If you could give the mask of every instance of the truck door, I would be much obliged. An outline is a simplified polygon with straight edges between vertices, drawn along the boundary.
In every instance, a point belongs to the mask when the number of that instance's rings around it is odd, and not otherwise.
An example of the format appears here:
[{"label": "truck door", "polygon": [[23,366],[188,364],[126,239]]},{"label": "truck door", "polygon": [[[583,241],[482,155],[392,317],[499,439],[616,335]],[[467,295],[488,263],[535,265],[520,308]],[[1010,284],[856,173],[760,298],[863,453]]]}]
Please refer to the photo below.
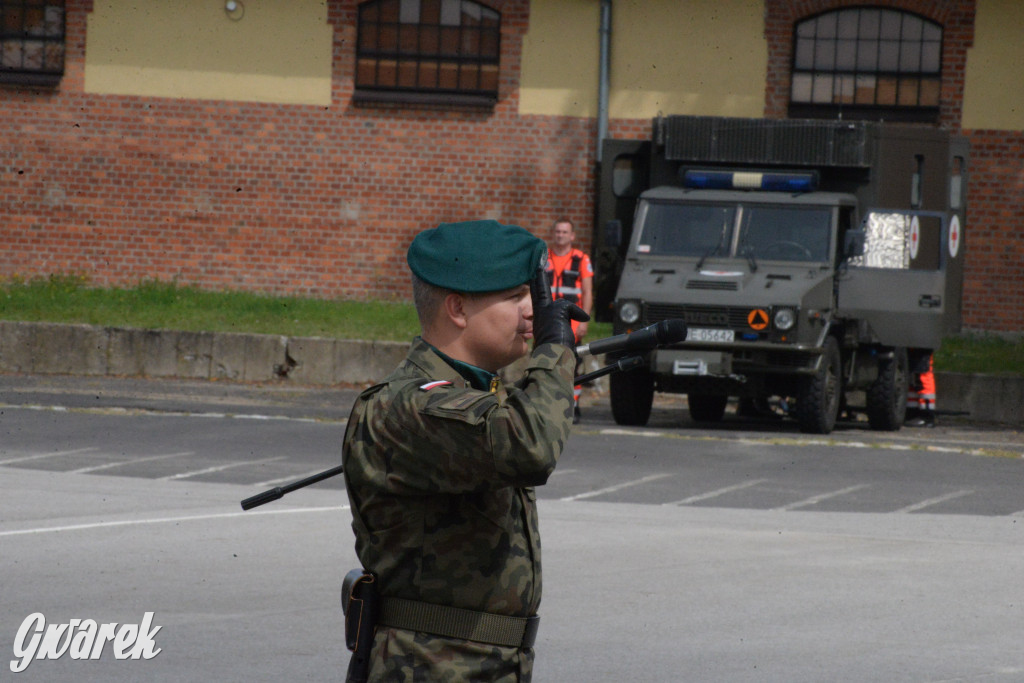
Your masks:
[{"label": "truck door", "polygon": [[878,342],[887,346],[934,349],[938,348],[945,333],[947,308],[954,307],[959,313],[959,301],[949,301],[946,285],[947,267],[951,258],[956,258],[962,235],[955,235],[950,231],[962,231],[962,226],[947,213],[926,211],[878,209],[868,214],[864,219],[865,247],[863,256],[850,258],[838,277],[838,313],[840,317],[865,321]]},{"label": "truck door", "polygon": [[[615,294],[633,226],[634,213],[639,195],[649,187],[649,161],[651,145],[650,141],[606,139],[603,144],[596,218],[594,226],[592,254],[595,270],[594,294],[595,298],[595,315],[597,320],[606,322],[612,319]],[[614,244],[609,238],[608,227],[614,221],[618,221],[619,244]]]}]

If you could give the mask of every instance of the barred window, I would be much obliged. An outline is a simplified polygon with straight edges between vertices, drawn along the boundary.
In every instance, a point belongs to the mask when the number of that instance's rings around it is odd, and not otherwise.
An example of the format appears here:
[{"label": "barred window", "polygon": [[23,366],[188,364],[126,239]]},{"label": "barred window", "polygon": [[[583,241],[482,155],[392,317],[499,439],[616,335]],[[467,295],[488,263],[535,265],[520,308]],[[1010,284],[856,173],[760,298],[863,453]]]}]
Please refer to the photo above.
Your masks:
[{"label": "barred window", "polygon": [[65,34],[65,13],[63,0],[0,0],[0,83],[52,86],[58,84],[64,72]]},{"label": "barred window", "polygon": [[356,81],[356,100],[412,101],[463,104],[492,104],[497,100],[500,50],[500,13],[472,0],[371,0],[359,6]]},{"label": "barred window", "polygon": [[943,29],[940,25],[912,13],[889,9],[863,7],[830,11],[802,21],[795,25],[790,112],[791,117],[834,118],[838,117],[917,121],[937,121],[940,101]]}]

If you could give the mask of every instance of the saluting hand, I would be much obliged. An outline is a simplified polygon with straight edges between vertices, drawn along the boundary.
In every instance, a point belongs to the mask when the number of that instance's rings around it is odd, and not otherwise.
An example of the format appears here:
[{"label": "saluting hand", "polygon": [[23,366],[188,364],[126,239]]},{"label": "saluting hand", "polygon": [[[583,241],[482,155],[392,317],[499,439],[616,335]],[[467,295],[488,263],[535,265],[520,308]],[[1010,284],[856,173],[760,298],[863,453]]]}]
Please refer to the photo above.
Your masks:
[{"label": "saluting hand", "polygon": [[574,349],[576,340],[570,321],[586,322],[590,320],[590,316],[578,306],[564,299],[552,300],[550,290],[543,269],[538,269],[538,273],[530,283],[533,308],[533,333],[535,346],[547,343],[564,345]]}]

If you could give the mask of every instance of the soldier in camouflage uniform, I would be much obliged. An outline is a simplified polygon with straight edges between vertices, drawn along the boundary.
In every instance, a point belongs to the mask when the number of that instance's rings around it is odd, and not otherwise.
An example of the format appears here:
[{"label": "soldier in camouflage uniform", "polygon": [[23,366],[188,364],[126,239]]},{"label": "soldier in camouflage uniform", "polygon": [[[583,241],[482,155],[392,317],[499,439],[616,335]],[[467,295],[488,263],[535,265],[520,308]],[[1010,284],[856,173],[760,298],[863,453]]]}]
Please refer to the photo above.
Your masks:
[{"label": "soldier in camouflage uniform", "polygon": [[[407,253],[422,330],[405,359],[387,379],[363,392],[354,405],[345,435],[343,461],[358,555],[365,571],[374,574],[383,605],[370,652],[370,681],[530,681],[534,656],[532,642],[541,594],[540,543],[534,486],[543,485],[553,471],[570,431],[573,407],[574,338],[569,320],[587,318],[585,313],[568,302],[534,301],[545,296],[536,276],[546,254],[546,244],[521,228],[486,220],[441,225],[418,235]],[[525,376],[514,387],[501,385],[497,370],[527,353],[531,336],[535,344]],[[388,607],[396,605],[434,615],[415,619]],[[510,626],[512,637],[501,635]]]}]

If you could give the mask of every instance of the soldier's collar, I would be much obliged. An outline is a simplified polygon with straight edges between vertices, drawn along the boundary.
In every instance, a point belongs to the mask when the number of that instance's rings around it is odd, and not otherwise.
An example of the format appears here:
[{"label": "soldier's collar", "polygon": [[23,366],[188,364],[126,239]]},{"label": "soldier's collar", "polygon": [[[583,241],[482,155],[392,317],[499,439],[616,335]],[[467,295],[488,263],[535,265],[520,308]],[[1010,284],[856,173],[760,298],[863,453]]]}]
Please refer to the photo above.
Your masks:
[{"label": "soldier's collar", "polygon": [[492,382],[497,375],[481,368],[450,357],[445,354],[429,343],[425,342],[433,351],[465,379],[473,388],[484,391],[490,391],[492,387]]}]

